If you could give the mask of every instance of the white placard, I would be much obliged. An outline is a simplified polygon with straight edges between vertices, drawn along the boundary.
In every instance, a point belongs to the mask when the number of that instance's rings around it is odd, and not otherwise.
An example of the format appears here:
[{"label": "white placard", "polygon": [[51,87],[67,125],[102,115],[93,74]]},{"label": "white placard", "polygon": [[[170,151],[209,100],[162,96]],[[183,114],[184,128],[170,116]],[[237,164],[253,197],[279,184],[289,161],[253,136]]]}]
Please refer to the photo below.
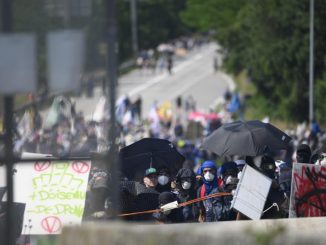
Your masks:
[{"label": "white placard", "polygon": [[8,94],[25,93],[32,92],[36,91],[37,83],[37,73],[36,50],[36,39],[34,34],[0,34],[0,41],[0,94]]},{"label": "white placard", "polygon": [[[14,194],[13,201],[16,202],[22,203],[26,203],[27,200],[32,190],[32,186],[31,181],[28,180],[28,175],[29,177],[33,173],[32,168],[32,164],[30,163],[20,163],[14,165],[13,184],[14,182]],[[0,170],[0,187],[4,187],[7,185],[6,180],[6,167],[1,165]],[[3,198],[3,202],[7,200],[7,195],[5,194]]]},{"label": "white placard", "polygon": [[84,61],[85,41],[85,37],[84,32],[77,30],[66,30],[60,31],[50,32],[47,37],[47,44],[48,72],[49,86],[51,91],[76,91],[80,86],[80,78],[82,73]]},{"label": "white placard", "polygon": [[30,182],[33,188],[27,197],[22,234],[59,234],[64,225],[77,225],[81,223],[84,210],[86,191],[91,164],[89,161],[79,161],[67,162],[63,161],[57,162],[53,162],[46,160],[42,162],[37,162],[32,165],[32,169],[33,173],[29,176],[25,178],[25,182]]},{"label": "white placard", "polygon": [[232,202],[231,207],[234,208],[251,219],[256,220],[260,220],[268,194],[272,183],[272,180],[253,168],[248,165],[246,165],[243,170],[243,172],[240,179]]},{"label": "white placard", "polygon": [[[28,176],[32,176],[34,172],[33,167],[33,163],[19,163],[14,165],[13,181],[14,185],[14,199],[13,197],[14,202],[25,203],[27,202],[29,194],[30,196],[33,191],[32,182],[33,181],[29,181]],[[50,157],[52,156],[50,155],[24,152],[22,153],[22,157],[23,159],[34,158],[42,158],[46,159]],[[7,185],[6,180],[6,167],[1,165],[0,170],[0,187],[4,187]],[[7,200],[7,196],[5,195],[3,199],[5,201]]]}]

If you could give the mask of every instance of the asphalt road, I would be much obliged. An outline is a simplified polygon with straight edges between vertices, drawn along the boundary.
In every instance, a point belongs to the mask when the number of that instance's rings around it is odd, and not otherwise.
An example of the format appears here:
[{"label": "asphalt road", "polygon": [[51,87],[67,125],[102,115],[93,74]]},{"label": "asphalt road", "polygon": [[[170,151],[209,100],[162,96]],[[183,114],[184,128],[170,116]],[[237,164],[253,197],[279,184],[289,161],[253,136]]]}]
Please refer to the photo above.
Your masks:
[{"label": "asphalt road", "polygon": [[[185,98],[191,95],[196,100],[197,108],[207,111],[223,94],[227,87],[233,89],[234,85],[230,77],[222,72],[214,72],[213,65],[213,59],[217,45],[212,43],[192,51],[182,58],[176,58],[172,76],[167,71],[157,72],[135,70],[123,76],[119,77],[119,85],[117,89],[117,98],[122,95],[128,95],[132,101],[141,95],[143,106],[143,114],[145,117],[152,103],[156,100],[159,104],[169,100],[175,104],[175,99],[179,96]],[[76,98],[76,111],[83,111],[86,118],[90,118],[99,99],[102,94],[102,89],[99,87],[95,88],[93,99],[83,96]]]}]

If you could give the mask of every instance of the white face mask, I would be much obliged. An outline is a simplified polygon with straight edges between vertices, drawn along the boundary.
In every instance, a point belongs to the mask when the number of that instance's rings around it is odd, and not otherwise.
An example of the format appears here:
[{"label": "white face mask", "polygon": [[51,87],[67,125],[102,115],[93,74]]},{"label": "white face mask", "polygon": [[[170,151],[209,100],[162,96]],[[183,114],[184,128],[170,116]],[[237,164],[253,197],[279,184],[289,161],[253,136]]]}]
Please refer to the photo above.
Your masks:
[{"label": "white face mask", "polygon": [[237,176],[239,180],[241,178],[242,172],[243,171],[240,171]]},{"label": "white face mask", "polygon": [[324,157],[323,160],[319,161],[319,164],[322,165],[326,165],[326,157]]},{"label": "white face mask", "polygon": [[169,177],[164,175],[162,175],[158,177],[158,183],[161,185],[166,185],[169,181]]},{"label": "white face mask", "polygon": [[182,182],[182,188],[186,190],[190,189],[191,185],[191,183],[187,181],[183,181],[185,182]]},{"label": "white face mask", "polygon": [[214,175],[212,173],[208,172],[204,175],[204,177],[206,181],[213,181],[214,177]]}]

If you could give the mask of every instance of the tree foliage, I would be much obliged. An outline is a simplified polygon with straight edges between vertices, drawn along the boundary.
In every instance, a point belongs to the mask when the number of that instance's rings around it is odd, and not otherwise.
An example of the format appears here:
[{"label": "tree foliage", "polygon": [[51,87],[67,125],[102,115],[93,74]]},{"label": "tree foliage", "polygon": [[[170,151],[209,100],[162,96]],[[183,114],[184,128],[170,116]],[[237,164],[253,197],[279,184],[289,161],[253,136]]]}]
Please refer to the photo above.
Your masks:
[{"label": "tree foliage", "polygon": [[[187,0],[187,8],[182,15],[183,19],[187,24],[200,30],[209,29],[216,30],[218,41],[223,45],[227,52],[225,66],[230,72],[237,73],[243,70],[247,70],[250,80],[255,84],[258,92],[253,99],[260,102],[254,104],[259,104],[271,117],[293,121],[301,121],[308,118],[309,65],[309,0],[298,1],[294,0],[250,0],[246,1],[226,0],[215,0],[205,1],[205,5],[198,0]],[[315,2],[315,54],[316,102],[317,120],[325,122],[326,117],[321,116],[326,113],[326,109],[320,92],[326,89],[324,84],[325,56],[326,46],[324,41],[326,21],[325,16],[326,0],[320,0]]]}]

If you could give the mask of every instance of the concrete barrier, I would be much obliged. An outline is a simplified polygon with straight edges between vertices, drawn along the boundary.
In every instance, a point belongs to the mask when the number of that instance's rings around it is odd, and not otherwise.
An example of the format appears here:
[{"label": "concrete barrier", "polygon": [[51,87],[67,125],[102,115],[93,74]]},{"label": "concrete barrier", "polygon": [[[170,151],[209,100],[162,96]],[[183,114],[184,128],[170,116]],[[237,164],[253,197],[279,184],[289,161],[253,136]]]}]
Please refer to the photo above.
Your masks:
[{"label": "concrete barrier", "polygon": [[187,224],[153,225],[134,223],[116,223],[112,222],[100,223],[86,223],[79,227],[65,227],[59,239],[59,245],[95,245],[99,244],[122,245],[129,245],[133,244],[146,245],[202,245],[219,244],[236,245],[255,244],[259,245],[268,244],[291,244],[299,245],[326,244],[326,218],[320,218],[282,219],[277,220],[243,221],[209,223],[197,224],[199,223]]}]

